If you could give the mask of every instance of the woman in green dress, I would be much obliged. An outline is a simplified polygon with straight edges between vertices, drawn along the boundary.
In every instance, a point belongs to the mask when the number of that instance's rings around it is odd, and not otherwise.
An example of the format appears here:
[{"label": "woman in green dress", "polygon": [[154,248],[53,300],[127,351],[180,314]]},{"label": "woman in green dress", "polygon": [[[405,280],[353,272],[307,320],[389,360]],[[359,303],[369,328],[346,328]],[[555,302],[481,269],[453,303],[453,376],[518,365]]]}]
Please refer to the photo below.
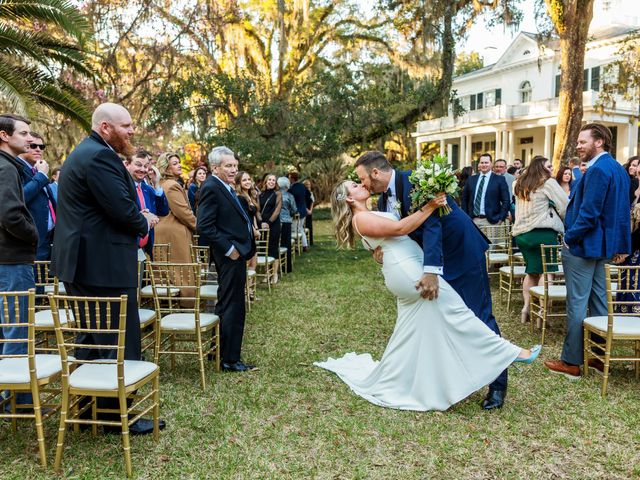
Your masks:
[{"label": "woman in green dress", "polygon": [[530,302],[529,289],[533,286],[541,284],[543,271],[540,245],[558,245],[558,235],[564,232],[563,221],[568,203],[568,196],[552,175],[551,163],[547,158],[537,155],[516,182],[514,186],[514,195],[516,199],[516,218],[512,231],[517,245],[524,257],[526,274],[523,284],[523,293],[524,305],[521,315],[522,323],[527,322],[529,318]]}]

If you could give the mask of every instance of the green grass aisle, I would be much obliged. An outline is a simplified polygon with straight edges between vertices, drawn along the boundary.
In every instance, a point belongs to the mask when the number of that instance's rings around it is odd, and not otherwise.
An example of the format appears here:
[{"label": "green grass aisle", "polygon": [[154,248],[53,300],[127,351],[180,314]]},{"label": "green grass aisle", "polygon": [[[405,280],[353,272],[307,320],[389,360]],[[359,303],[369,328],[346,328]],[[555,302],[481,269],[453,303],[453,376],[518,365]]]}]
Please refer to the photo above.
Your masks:
[{"label": "green grass aisle", "polygon": [[[395,322],[395,302],[384,286],[380,270],[365,250],[336,252],[329,234],[329,222],[317,222],[317,242],[311,252],[295,259],[293,274],[284,277],[271,294],[261,288],[258,295],[261,299],[248,315],[243,351],[246,362],[258,364],[259,370],[244,374],[216,374],[210,369],[206,392],[200,390],[196,364],[180,359],[176,370],[171,371],[167,362],[161,361],[162,416],[169,423],[157,445],[149,438],[132,438],[134,478],[217,478],[221,479],[314,478],[403,478],[576,478],[626,479],[640,477],[640,385],[629,370],[621,366],[614,368],[607,399],[601,400],[599,392],[601,377],[595,375],[575,383],[547,373],[540,362],[519,371],[510,369],[510,386],[504,410],[486,413],[479,408],[485,389],[443,413],[403,412],[377,407],[355,396],[336,376],[312,366],[311,362],[351,351],[368,352],[379,359]],[[64,473],[67,478],[123,478],[124,472],[119,435],[92,437],[89,433],[69,434],[64,460]],[[0,425],[0,443],[3,449],[0,464],[5,478],[53,478],[53,471],[39,468],[33,425],[25,422],[14,435],[7,424]],[[495,294],[495,310],[505,337],[527,347],[540,340],[518,321],[519,314],[502,311]],[[557,357],[563,336],[561,325],[555,325],[543,350],[542,358]],[[48,457],[53,461],[58,418],[46,424]]]}]

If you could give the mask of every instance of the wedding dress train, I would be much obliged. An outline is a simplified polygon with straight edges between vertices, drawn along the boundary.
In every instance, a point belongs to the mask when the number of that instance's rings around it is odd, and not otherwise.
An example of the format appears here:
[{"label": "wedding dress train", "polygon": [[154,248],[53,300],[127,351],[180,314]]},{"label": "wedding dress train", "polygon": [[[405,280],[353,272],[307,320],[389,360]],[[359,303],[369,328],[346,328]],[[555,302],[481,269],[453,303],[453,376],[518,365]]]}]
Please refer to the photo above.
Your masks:
[{"label": "wedding dress train", "polygon": [[[422,299],[414,286],[423,273],[422,263],[423,253],[420,247],[407,236],[378,239],[365,237],[363,241],[374,248],[380,244],[384,255],[383,272],[386,286],[397,298],[397,319],[394,331],[380,361],[375,361],[369,353],[359,354],[351,352],[338,359],[330,358],[315,365],[335,373],[358,395],[377,405],[404,410],[445,410],[491,382],[518,357],[520,348],[503,339],[492,331],[468,309],[461,298],[445,280],[439,279],[439,297],[433,301]],[[375,212],[380,215],[396,219],[392,214]]]}]

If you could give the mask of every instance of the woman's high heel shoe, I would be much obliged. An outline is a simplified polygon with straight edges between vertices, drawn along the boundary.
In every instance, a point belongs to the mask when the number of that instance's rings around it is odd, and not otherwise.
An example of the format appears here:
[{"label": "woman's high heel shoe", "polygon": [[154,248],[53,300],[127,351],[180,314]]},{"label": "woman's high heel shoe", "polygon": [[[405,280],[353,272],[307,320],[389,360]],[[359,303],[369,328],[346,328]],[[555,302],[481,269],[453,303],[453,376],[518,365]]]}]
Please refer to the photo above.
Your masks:
[{"label": "woman's high heel shoe", "polygon": [[542,346],[540,345],[536,345],[531,348],[530,352],[530,356],[526,358],[516,358],[513,363],[518,362],[528,364],[530,364],[534,362],[538,357],[540,353]]}]

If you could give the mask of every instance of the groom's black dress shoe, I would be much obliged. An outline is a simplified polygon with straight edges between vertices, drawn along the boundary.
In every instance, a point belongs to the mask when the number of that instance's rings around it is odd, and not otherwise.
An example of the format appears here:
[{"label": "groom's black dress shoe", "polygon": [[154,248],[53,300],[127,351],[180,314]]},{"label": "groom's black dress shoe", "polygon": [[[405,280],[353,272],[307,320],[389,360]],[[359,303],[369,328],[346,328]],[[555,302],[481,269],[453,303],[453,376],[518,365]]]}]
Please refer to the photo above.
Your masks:
[{"label": "groom's black dress shoe", "polygon": [[488,394],[482,403],[482,408],[485,410],[491,410],[503,407],[504,400],[506,396],[506,390],[489,390]]},{"label": "groom's black dress shoe", "polygon": [[222,363],[222,370],[232,372],[240,372],[249,371],[257,368],[253,365],[244,364],[242,361],[232,363]]}]

